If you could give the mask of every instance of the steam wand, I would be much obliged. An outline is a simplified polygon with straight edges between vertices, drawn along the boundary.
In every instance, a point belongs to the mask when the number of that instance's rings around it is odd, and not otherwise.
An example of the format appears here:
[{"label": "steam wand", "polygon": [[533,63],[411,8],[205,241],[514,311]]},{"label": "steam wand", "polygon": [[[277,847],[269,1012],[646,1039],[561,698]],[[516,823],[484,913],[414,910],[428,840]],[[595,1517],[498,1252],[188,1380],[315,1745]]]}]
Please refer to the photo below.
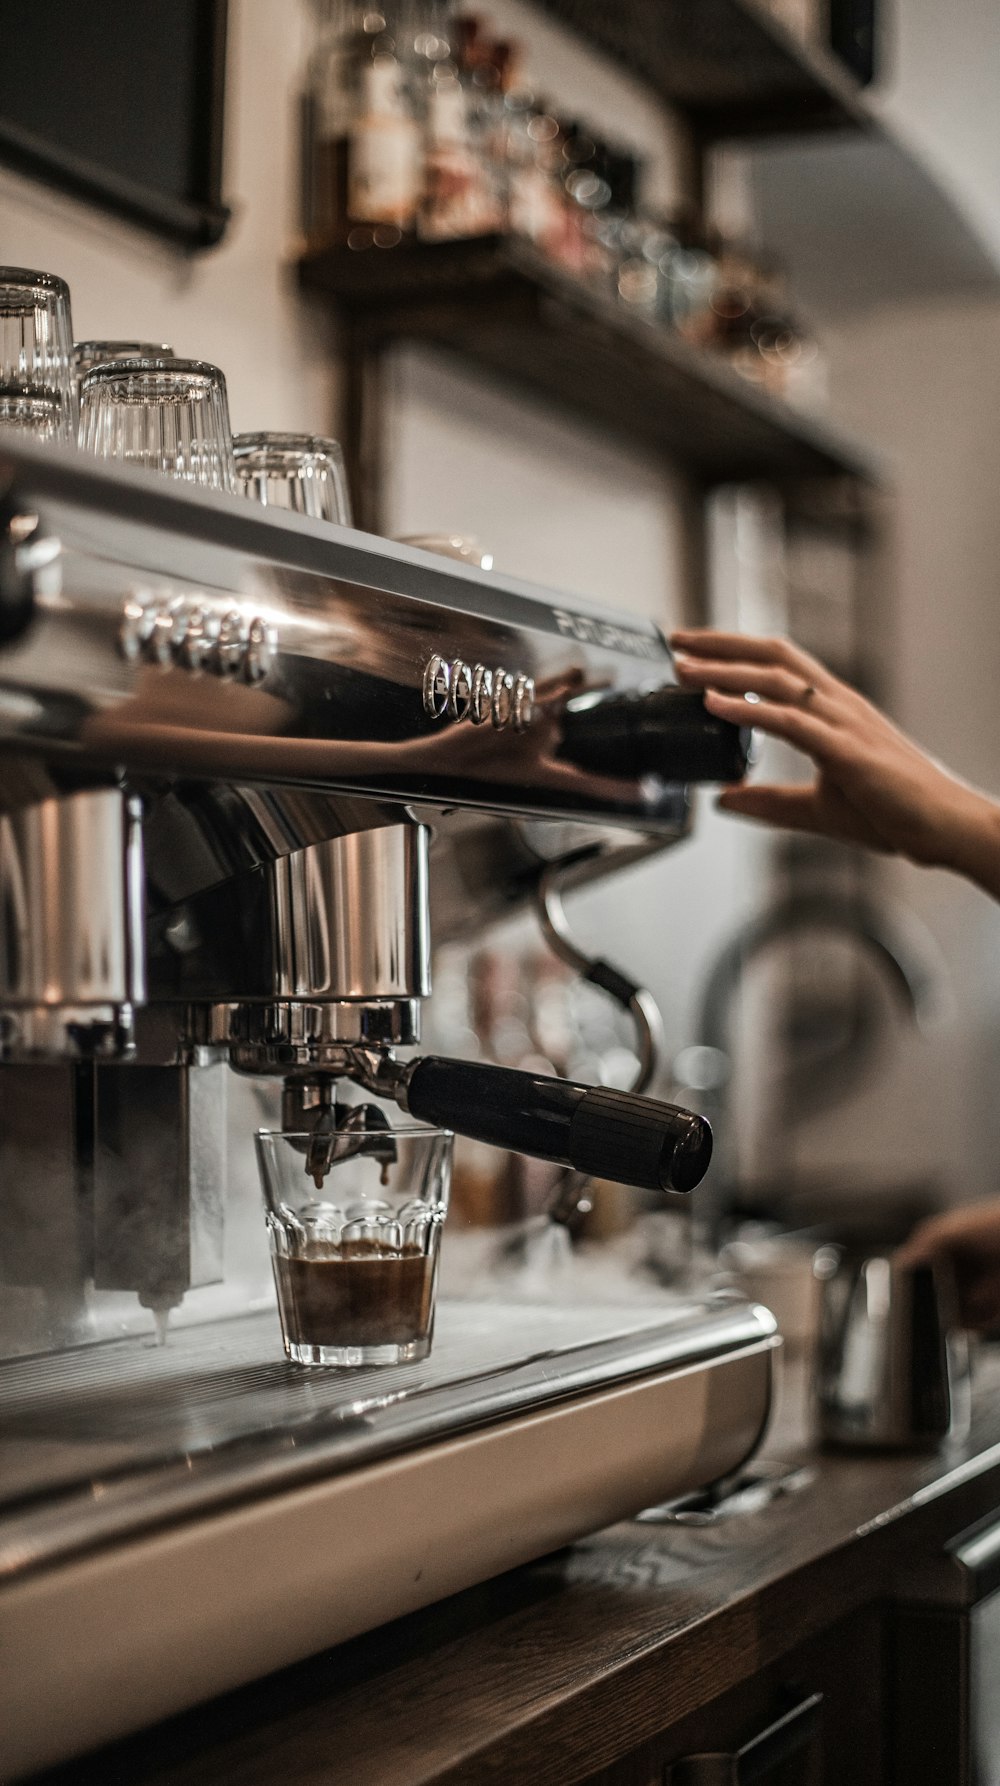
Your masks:
[{"label": "steam wand", "polygon": [[[560,883],[570,868],[594,853],[592,846],[552,863],[540,877],[536,897],[539,925],[551,951],[585,981],[603,990],[633,1019],[638,1047],[638,1065],[628,1092],[636,1095],[644,1092],[652,1080],[662,1051],[663,1035],[661,1014],[652,994],[602,958],[585,955],[574,940],[565,911]],[[572,1170],[566,1174],[547,1212],[550,1220],[563,1225],[573,1232],[593,1207],[588,1192],[592,1175]]]}]

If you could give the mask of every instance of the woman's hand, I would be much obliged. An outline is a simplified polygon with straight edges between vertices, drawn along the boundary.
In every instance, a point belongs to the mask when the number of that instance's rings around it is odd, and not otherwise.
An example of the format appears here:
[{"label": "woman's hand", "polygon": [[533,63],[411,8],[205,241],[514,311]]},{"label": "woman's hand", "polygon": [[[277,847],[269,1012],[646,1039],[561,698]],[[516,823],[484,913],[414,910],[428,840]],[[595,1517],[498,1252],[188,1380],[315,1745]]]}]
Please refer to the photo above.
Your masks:
[{"label": "woman's hand", "polygon": [[945,1261],[952,1269],[958,1293],[960,1319],[964,1327],[974,1331],[992,1332],[1000,1328],[1000,1202],[956,1208],[920,1223],[896,1257],[900,1264],[911,1266]]},{"label": "woman's hand", "polygon": [[678,678],[683,686],[705,690],[706,707],[717,716],[785,740],[811,757],[818,773],[812,783],[786,786],[742,785],[725,791],[718,802],[723,809],[772,824],[815,833],[906,856],[916,863],[954,868],[1000,898],[1000,807],[935,763],[868,701],[825,669],[817,660],[784,639],[764,639],[708,630],[674,632],[671,639]]}]

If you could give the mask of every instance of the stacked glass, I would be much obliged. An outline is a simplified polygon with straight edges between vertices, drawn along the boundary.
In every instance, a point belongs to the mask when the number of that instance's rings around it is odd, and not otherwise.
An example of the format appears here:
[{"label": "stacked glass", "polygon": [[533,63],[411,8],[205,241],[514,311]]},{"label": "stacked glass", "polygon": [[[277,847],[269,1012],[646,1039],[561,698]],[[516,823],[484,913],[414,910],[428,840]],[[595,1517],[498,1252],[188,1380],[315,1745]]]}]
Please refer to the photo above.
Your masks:
[{"label": "stacked glass", "polygon": [[200,361],[164,357],[155,359],[113,360],[93,366],[81,380],[79,445],[97,456],[155,470],[182,480],[229,492],[237,490],[225,378],[218,368]]},{"label": "stacked glass", "polygon": [[0,426],[16,427],[47,441],[71,443],[76,437],[76,388],[73,367],[73,341],[69,291],[65,282],[53,274],[12,267],[0,267]]},{"label": "stacked glass", "polygon": [[350,525],[352,516],[342,450],[336,440],[295,433],[250,433],[236,436],[234,442],[236,477],[243,494],[263,505],[288,510],[322,520]]},{"label": "stacked glass", "polygon": [[114,360],[137,360],[174,358],[174,348],[168,344],[118,340],[92,341],[77,342],[74,347],[74,364],[77,381],[81,382],[88,372],[96,365]]}]

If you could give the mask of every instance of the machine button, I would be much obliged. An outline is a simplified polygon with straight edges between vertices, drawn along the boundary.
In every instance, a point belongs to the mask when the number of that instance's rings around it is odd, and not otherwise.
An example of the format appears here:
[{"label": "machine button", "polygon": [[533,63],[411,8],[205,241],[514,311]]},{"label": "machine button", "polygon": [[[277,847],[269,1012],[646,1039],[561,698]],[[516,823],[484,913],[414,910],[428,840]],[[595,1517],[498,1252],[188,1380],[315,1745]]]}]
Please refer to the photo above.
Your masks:
[{"label": "machine button", "polygon": [[452,665],[450,691],[448,705],[448,714],[453,721],[462,721],[469,715],[472,701],[472,684],[473,672],[465,662],[458,660]]},{"label": "machine button", "polygon": [[244,674],[246,682],[253,684],[262,681],[268,674],[273,666],[278,644],[277,628],[260,617],[253,617],[249,625],[244,664]]},{"label": "machine button", "polygon": [[135,663],[143,657],[156,620],[156,607],[153,597],[146,591],[133,591],[125,598],[119,632],[119,649],[127,661]]},{"label": "machine button", "polygon": [[229,609],[222,615],[211,658],[211,667],[219,677],[231,679],[240,676],[243,670],[247,645],[248,626],[239,610]]},{"label": "machine button", "polygon": [[423,701],[424,709],[428,716],[435,719],[443,719],[448,711],[451,689],[452,674],[450,665],[439,654],[435,654],[428,661],[425,668],[423,680]]},{"label": "machine button", "polygon": [[218,619],[201,603],[194,601],[186,604],[175,631],[174,658],[181,667],[196,671],[205,667],[211,655],[218,633]]},{"label": "machine button", "polygon": [[493,726],[497,729],[505,729],[510,725],[513,715],[514,676],[501,666],[493,672],[493,692],[491,714]]},{"label": "machine button", "polygon": [[152,623],[143,647],[142,655],[146,661],[166,667],[175,660],[183,622],[180,606],[166,601],[154,606],[152,613]]},{"label": "machine button", "polygon": [[513,695],[513,721],[515,730],[523,731],[530,725],[534,714],[535,702],[535,686],[533,678],[522,673],[516,677]]},{"label": "machine button", "polygon": [[472,674],[472,687],[470,709],[470,715],[474,724],[479,725],[487,722],[491,718],[493,693],[493,672],[482,665],[477,663]]}]

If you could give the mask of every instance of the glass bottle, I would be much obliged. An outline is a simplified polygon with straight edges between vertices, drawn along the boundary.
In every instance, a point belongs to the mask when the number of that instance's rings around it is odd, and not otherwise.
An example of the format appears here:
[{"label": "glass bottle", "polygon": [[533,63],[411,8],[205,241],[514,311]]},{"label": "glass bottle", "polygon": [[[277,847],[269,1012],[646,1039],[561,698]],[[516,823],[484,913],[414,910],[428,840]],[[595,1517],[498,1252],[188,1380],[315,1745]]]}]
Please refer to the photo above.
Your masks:
[{"label": "glass bottle", "polygon": [[413,104],[411,71],[412,39],[401,36],[398,14],[348,4],[341,9],[321,42],[314,60],[312,105],[314,146],[311,186],[312,234],[324,242],[359,247],[393,245],[414,232],[420,192],[422,155],[419,129]]},{"label": "glass bottle", "polygon": [[423,181],[417,232],[426,240],[454,239],[476,234],[478,173],[469,136],[466,94],[453,62],[437,69],[427,89]]},{"label": "glass bottle", "polygon": [[510,96],[508,103],[508,219],[511,232],[521,235],[547,254],[558,257],[563,225],[563,194],[558,172],[562,134],[558,120],[542,101],[537,101],[529,92]]}]

